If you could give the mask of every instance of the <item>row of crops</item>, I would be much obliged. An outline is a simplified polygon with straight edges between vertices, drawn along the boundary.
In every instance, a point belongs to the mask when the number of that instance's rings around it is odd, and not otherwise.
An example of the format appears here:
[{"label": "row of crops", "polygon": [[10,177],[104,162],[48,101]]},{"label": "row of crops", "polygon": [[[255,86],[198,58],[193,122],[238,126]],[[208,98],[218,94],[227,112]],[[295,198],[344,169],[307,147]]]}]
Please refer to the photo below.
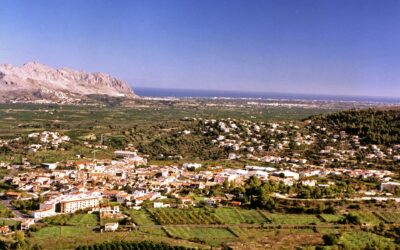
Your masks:
[{"label": "row of crops", "polygon": [[[278,225],[317,225],[327,223],[337,223],[343,219],[345,215],[322,214],[318,215],[304,214],[293,214],[271,213],[266,211],[235,208],[222,208],[214,209],[208,208],[206,209],[200,208],[178,209],[170,208],[165,208],[161,209],[153,209],[138,211],[129,210],[129,214],[138,225],[152,225],[156,224],[165,225],[187,225],[194,224],[198,225],[207,224],[223,224],[227,225],[242,224],[264,224],[266,223]],[[382,222],[391,223],[400,223],[400,212],[383,212],[357,211],[350,214],[359,217],[361,224],[377,225]]]},{"label": "row of crops", "polygon": [[316,215],[296,214],[279,214],[263,212],[256,210],[249,210],[233,208],[205,209],[199,209],[195,208],[189,209],[177,209],[168,208],[164,209],[150,209],[149,211],[158,223],[162,225],[183,224],[181,225],[190,224],[258,224],[269,223],[283,225],[302,225],[319,224],[323,222]]},{"label": "row of crops", "polygon": [[177,227],[171,226],[165,226],[164,229],[170,237],[175,238],[190,240],[200,242],[204,242],[211,245],[217,246],[223,242],[232,240],[237,237],[231,232],[227,229],[223,228],[200,228],[184,226]]},{"label": "row of crops", "polygon": [[372,233],[361,231],[354,231],[356,232],[346,233],[341,236],[339,243],[346,249],[397,249],[395,244],[393,240],[377,235]]},{"label": "row of crops", "polygon": [[175,209],[165,208],[163,209],[153,209],[149,210],[149,211],[159,224],[165,225],[172,224],[222,224],[224,221],[211,211],[203,209]]},{"label": "row of crops", "polygon": [[393,223],[397,224],[400,223],[400,212],[375,212],[375,213],[379,218],[388,223]]}]

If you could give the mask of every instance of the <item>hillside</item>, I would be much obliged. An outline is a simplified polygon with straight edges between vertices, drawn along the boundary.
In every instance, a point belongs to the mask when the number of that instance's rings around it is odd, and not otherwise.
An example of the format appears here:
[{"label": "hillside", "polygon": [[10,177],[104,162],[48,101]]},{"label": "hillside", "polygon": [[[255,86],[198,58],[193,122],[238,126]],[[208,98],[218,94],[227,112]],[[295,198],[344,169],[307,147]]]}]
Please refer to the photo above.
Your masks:
[{"label": "hillside", "polygon": [[18,67],[7,64],[0,65],[0,102],[5,102],[9,101],[16,102],[47,102],[70,103],[79,103],[83,102],[90,96],[96,95],[103,96],[129,98],[133,98],[137,97],[131,88],[128,84],[109,75],[102,73],[91,73],[83,72],[66,68],[55,69],[46,65],[35,62],[31,62]]},{"label": "hillside", "polygon": [[312,117],[313,120],[323,126],[336,131],[342,130],[351,135],[355,135],[359,136],[364,144],[379,144],[392,145],[400,142],[400,109],[389,109],[385,110],[379,109],[369,109],[367,110],[353,110],[337,112],[327,115],[320,115]]}]

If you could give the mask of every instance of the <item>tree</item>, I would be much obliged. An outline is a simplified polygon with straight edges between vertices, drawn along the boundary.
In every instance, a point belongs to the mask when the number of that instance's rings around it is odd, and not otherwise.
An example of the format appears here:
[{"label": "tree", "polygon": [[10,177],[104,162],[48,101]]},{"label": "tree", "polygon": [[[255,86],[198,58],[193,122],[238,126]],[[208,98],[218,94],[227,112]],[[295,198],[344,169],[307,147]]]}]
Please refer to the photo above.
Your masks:
[{"label": "tree", "polygon": [[324,234],[322,238],[323,240],[325,245],[327,246],[331,246],[336,244],[337,243],[339,238],[338,235],[330,234],[325,234],[325,236]]}]

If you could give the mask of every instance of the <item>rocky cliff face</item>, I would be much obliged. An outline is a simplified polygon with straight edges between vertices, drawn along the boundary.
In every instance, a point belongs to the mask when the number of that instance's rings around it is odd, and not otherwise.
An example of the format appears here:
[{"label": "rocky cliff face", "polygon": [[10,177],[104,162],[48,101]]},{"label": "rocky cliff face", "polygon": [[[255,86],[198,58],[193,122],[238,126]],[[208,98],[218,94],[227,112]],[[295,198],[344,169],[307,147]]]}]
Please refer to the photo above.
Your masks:
[{"label": "rocky cliff face", "polygon": [[82,72],[66,68],[56,69],[50,67],[46,65],[35,62],[31,62],[19,67],[15,67],[11,65],[7,64],[0,65],[0,101],[11,101],[62,102],[66,103],[73,102],[79,102],[91,95],[103,95],[113,97],[133,98],[137,97],[131,88],[128,84],[109,75],[102,73],[90,73]]}]

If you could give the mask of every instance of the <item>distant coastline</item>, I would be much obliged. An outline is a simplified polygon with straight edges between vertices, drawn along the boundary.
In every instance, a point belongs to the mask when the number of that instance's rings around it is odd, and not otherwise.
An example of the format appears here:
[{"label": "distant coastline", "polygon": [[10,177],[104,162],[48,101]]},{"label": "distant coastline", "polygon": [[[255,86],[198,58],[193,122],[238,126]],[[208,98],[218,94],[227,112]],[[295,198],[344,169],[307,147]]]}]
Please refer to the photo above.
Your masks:
[{"label": "distant coastline", "polygon": [[186,98],[220,98],[243,99],[282,100],[286,100],[329,101],[358,102],[382,103],[391,104],[400,104],[400,98],[390,97],[378,97],[356,96],[325,95],[304,94],[284,93],[277,93],[241,91],[231,91],[209,90],[179,89],[135,87],[135,91],[139,96],[146,97],[157,97]]}]

